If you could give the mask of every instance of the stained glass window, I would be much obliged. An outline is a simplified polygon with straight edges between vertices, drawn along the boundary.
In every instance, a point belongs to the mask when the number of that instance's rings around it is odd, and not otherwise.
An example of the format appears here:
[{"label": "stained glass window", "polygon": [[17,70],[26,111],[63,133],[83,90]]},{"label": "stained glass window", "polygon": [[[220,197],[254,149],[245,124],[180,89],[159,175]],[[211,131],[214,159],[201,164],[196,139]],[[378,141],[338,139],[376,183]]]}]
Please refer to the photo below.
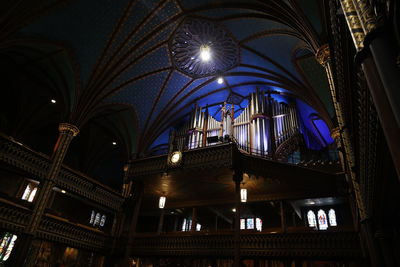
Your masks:
[{"label": "stained glass window", "polygon": [[246,219],[240,219],[240,229],[246,229]]},{"label": "stained glass window", "polygon": [[93,209],[92,211],[90,219],[90,222],[88,223],[93,224],[94,223],[95,217],[95,212]]},{"label": "stained glass window", "polygon": [[17,235],[13,235],[7,232],[8,233],[5,233],[1,242],[0,249],[0,262],[3,262],[7,260],[10,256],[14,246],[16,239],[17,239]]},{"label": "stained glass window", "polygon": [[248,220],[247,218],[247,229],[254,229],[254,219],[253,218],[249,218]]},{"label": "stained glass window", "polygon": [[106,219],[106,215],[103,215],[101,218],[100,222],[100,226],[103,227],[105,223]]},{"label": "stained glass window", "polygon": [[256,218],[256,227],[257,231],[262,231],[262,220],[260,218]]},{"label": "stained glass window", "polygon": [[316,220],[315,213],[311,210],[309,210],[307,214],[308,223],[309,227],[316,227]]},{"label": "stained glass window", "polygon": [[328,213],[329,221],[330,226],[337,226],[336,216],[335,211],[334,209],[330,209]]},{"label": "stained glass window", "polygon": [[94,220],[93,226],[99,225],[101,216],[100,213],[97,213],[95,217],[95,222]]},{"label": "stained glass window", "polygon": [[192,220],[190,219],[187,226],[187,231],[190,231],[191,229],[192,224]]},{"label": "stained glass window", "polygon": [[38,188],[36,183],[30,182],[26,187],[22,196],[21,199],[26,200],[29,202],[31,202],[33,201],[38,189]]},{"label": "stained glass window", "polygon": [[328,224],[325,212],[321,209],[318,212],[318,219],[319,229],[322,230],[326,230],[328,228]]},{"label": "stained glass window", "polygon": [[196,227],[196,231],[201,231],[201,224],[197,224]]}]

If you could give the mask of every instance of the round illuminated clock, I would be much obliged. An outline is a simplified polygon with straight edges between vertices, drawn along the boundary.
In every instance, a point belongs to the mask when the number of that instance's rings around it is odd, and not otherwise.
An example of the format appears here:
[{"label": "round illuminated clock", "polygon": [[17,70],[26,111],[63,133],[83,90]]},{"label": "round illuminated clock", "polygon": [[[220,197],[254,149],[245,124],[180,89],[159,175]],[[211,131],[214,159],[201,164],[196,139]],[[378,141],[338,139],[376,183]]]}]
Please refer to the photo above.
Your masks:
[{"label": "round illuminated clock", "polygon": [[182,153],[180,151],[176,151],[171,154],[171,158],[170,160],[173,165],[174,165],[178,164],[181,160],[182,156]]}]

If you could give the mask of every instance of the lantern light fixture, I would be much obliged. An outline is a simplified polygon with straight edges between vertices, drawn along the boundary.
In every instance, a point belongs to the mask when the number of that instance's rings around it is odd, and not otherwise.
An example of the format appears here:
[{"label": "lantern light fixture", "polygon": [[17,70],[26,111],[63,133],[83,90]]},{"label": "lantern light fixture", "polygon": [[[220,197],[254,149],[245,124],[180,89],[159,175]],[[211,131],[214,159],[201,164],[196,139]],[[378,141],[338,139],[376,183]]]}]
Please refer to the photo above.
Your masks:
[{"label": "lantern light fixture", "polygon": [[247,189],[241,189],[240,193],[241,197],[241,202],[247,202]]},{"label": "lantern light fixture", "polygon": [[217,80],[218,85],[219,84],[222,84],[223,82],[223,78],[221,77],[220,76]]},{"label": "lantern light fixture", "polygon": [[161,196],[159,200],[159,208],[162,209],[165,207],[166,197],[165,196]]}]

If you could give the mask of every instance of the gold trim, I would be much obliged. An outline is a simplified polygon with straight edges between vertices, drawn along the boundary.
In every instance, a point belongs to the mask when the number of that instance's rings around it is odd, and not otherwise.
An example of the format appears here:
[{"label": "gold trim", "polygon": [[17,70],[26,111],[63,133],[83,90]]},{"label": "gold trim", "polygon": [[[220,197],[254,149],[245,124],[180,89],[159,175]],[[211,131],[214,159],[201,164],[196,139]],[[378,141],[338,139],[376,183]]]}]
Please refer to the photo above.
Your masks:
[{"label": "gold trim", "polygon": [[326,62],[330,60],[330,52],[329,45],[327,44],[323,44],[318,50],[315,55],[316,60],[323,66],[327,63]]},{"label": "gold trim", "polygon": [[69,134],[75,137],[79,132],[79,128],[76,126],[72,124],[66,123],[60,123],[59,126],[59,131],[60,133],[64,133]]}]

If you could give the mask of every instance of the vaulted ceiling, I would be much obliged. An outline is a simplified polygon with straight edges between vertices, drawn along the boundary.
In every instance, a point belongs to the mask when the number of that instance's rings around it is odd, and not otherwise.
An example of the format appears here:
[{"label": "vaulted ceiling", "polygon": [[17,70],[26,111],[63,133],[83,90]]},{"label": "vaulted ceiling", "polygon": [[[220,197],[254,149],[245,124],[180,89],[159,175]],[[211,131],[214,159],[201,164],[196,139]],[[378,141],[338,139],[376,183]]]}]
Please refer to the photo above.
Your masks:
[{"label": "vaulted ceiling", "polygon": [[[275,0],[267,1],[245,0],[159,0],[104,0],[88,1],[37,0],[33,1],[11,1],[2,8],[0,26],[0,57],[8,62],[3,68],[14,66],[19,75],[9,76],[19,80],[21,75],[31,83],[35,82],[34,91],[29,93],[31,102],[37,102],[39,98],[57,98],[58,106],[54,122],[69,121],[84,130],[95,126],[92,136],[98,131],[108,133],[111,140],[116,139],[127,159],[134,153],[145,153],[153,145],[165,141],[165,132],[180,121],[191,109],[194,102],[217,109],[223,101],[233,102],[242,108],[246,106],[246,98],[256,87],[295,97],[305,113],[317,115],[324,121],[328,128],[332,127],[333,110],[324,71],[314,58],[317,49],[326,42],[323,0]],[[215,60],[219,57],[219,63],[200,74],[200,67],[190,60],[197,61],[192,50],[199,42],[207,42],[207,38],[213,42]],[[181,49],[187,40],[192,49]],[[40,125],[44,115],[38,116],[36,126]],[[25,82],[22,91],[30,91]],[[218,77],[223,77],[223,84],[217,82]],[[184,36],[186,29],[188,37],[178,35],[180,30]],[[31,113],[30,120],[35,116]]]}]

